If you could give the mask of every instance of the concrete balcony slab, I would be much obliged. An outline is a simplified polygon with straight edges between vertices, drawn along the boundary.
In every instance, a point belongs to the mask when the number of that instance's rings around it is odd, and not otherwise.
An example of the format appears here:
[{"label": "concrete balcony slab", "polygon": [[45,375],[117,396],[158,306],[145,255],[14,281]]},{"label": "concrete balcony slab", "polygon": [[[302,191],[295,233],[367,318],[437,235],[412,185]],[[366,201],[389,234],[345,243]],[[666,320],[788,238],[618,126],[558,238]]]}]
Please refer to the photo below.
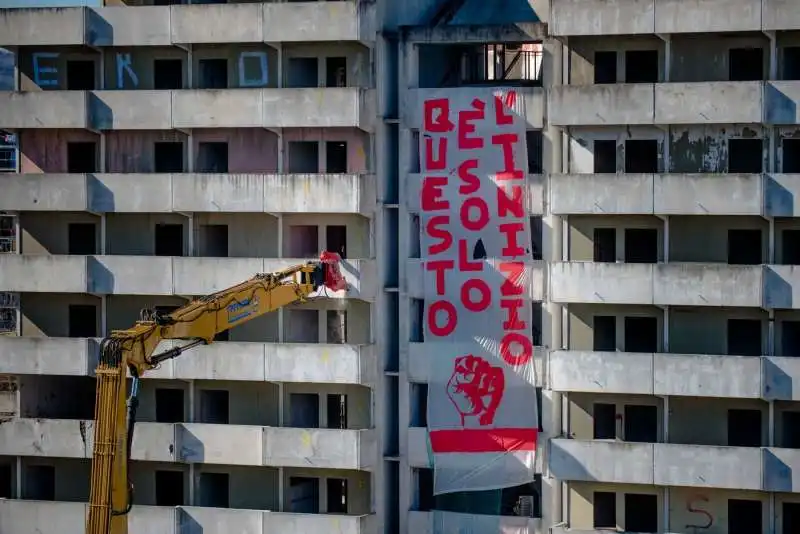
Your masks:
[{"label": "concrete balcony slab", "polygon": [[352,1],[332,2],[323,2],[309,1],[290,4],[282,3],[263,3],[263,40],[267,42],[306,42],[329,41],[375,41],[375,4]]},{"label": "concrete balcony slab", "polygon": [[352,87],[331,88],[267,89],[263,89],[263,111],[262,126],[267,127],[355,127],[367,131],[373,131],[377,117],[376,90]]},{"label": "concrete balcony slab", "polygon": [[797,7],[793,0],[762,0],[762,30],[793,30],[800,26],[800,12],[796,9]]},{"label": "concrete balcony slab", "polygon": [[552,214],[653,214],[653,197],[654,175],[650,174],[551,174],[549,182],[549,201]]},{"label": "concrete balcony slab", "polygon": [[762,29],[761,20],[762,0],[708,0],[687,2],[683,0],[655,0],[655,33],[663,34],[682,33],[706,33],[748,31],[758,32]]},{"label": "concrete balcony slab", "polygon": [[51,338],[0,336],[0,359],[3,372],[10,375],[49,375],[88,376],[93,375],[96,366],[98,345],[95,340],[84,338]]},{"label": "concrete balcony slab", "polygon": [[163,6],[110,6],[86,9],[87,37],[87,44],[99,47],[168,46],[172,46],[170,6]]},{"label": "concrete balcony slab", "polygon": [[749,82],[723,82],[665,83],[655,84],[654,89],[655,112],[654,124],[728,124],[732,123],[757,124],[762,122],[764,106],[764,83],[759,81]]},{"label": "concrete balcony slab", "polygon": [[0,127],[10,129],[39,129],[43,128],[84,129],[89,127],[88,99],[86,91],[48,91],[26,92],[0,91]]},{"label": "concrete balcony slab", "polygon": [[11,174],[3,176],[3,193],[0,197],[0,210],[37,211],[87,211],[90,206],[88,195],[88,177],[84,174]]},{"label": "concrete balcony slab", "polygon": [[[307,467],[364,470],[370,469],[377,457],[373,430],[349,430],[286,428],[234,425],[221,425],[194,423],[157,423],[143,422],[136,425],[131,454],[132,459],[144,461],[260,466]],[[93,421],[45,419],[15,419],[0,425],[0,455],[75,458],[92,458]]]},{"label": "concrete balcony slab", "polygon": [[24,255],[12,254],[0,254],[0,291],[27,292],[52,292],[85,293],[88,289],[88,279],[87,258],[82,256]]},{"label": "concrete balcony slab", "polygon": [[429,454],[427,431],[426,427],[409,427],[407,431],[407,438],[408,440],[406,454],[407,454],[409,466],[416,468],[427,468],[432,467],[432,459]]},{"label": "concrete balcony slab", "polygon": [[[527,197],[528,209],[530,216],[541,216],[544,212],[544,185],[546,178],[544,175],[536,174],[528,174],[526,177],[526,183],[528,190]],[[414,213],[419,213],[421,209],[420,203],[422,182],[425,175],[418,173],[408,173],[406,180],[407,193],[406,198],[406,206],[409,212]]]},{"label": "concrete balcony slab", "polygon": [[544,532],[541,519],[523,517],[468,514],[440,511],[430,512],[408,511],[408,532],[416,534],[435,534],[443,532],[463,532],[465,528],[469,532],[529,534],[540,534]]},{"label": "concrete balcony slab", "polygon": [[[310,532],[330,532],[334,534],[370,534],[375,531],[374,516],[361,516],[285,513],[270,511],[181,506],[177,507],[135,506],[128,515],[128,524],[130,532],[143,532],[163,534],[186,534],[186,525],[192,525],[192,529],[205,534],[227,534],[232,531],[241,534],[261,534],[275,532],[290,534],[304,534]],[[0,532],[35,532],[39,534],[62,534],[66,532],[81,532],[84,528],[89,505],[83,503],[1,499],[0,504]],[[329,529],[332,522],[337,526],[334,532]]]},{"label": "concrete balcony slab", "polygon": [[80,7],[71,8],[21,9],[0,9],[0,46],[56,46],[83,45],[86,41],[86,17],[84,9]]},{"label": "concrete balcony slab", "polygon": [[747,215],[760,216],[764,213],[763,184],[763,176],[759,174],[656,174],[654,178],[653,193],[653,213],[669,215]]},{"label": "concrete balcony slab", "polygon": [[[171,6],[170,13],[171,42],[181,44],[197,44],[254,43],[263,42],[263,29],[262,6],[257,3],[241,4],[195,5],[181,5]],[[215,24],[208,24],[208,20],[213,20]]]},{"label": "concrete balcony slab", "polygon": [[[527,260],[523,280],[528,289],[526,297],[532,301],[540,301],[544,300],[545,282],[545,261]],[[425,278],[422,259],[408,259],[406,270],[406,291],[411,298],[426,299],[425,284]],[[454,273],[453,276],[459,276],[464,279],[454,284],[445,291],[457,296],[464,281],[470,277],[465,273]],[[504,276],[498,272],[497,277]]]},{"label": "concrete balcony slab", "polygon": [[551,26],[553,35],[564,36],[651,34],[655,33],[655,13],[654,0],[619,0],[615,2],[609,2],[602,0],[553,0],[551,7]]},{"label": "concrete balcony slab", "polygon": [[642,125],[653,124],[655,115],[654,84],[637,84],[568,85],[552,87],[548,92],[548,119],[551,124],[558,126]]},{"label": "concrete balcony slab", "polygon": [[173,126],[171,95],[175,93],[184,93],[183,91],[143,90],[105,90],[88,92],[90,120],[91,127],[97,130],[170,130]]}]

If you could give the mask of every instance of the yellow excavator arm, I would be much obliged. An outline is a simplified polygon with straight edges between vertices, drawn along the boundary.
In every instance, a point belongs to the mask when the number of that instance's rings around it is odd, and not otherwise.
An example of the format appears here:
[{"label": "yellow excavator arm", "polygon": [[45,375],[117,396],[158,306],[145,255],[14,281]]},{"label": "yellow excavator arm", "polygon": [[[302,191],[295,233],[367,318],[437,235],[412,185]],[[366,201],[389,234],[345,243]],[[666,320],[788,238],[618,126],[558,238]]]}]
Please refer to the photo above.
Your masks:
[{"label": "yellow excavator arm", "polygon": [[[339,254],[324,252],[318,262],[311,262],[274,273],[257,274],[249,280],[235,286],[198,299],[168,314],[151,313],[131,329],[113,332],[101,342],[99,363],[96,370],[96,397],[90,497],[86,529],[86,534],[127,534],[127,514],[131,509],[133,488],[129,481],[128,469],[138,398],[139,380],[145,372],[195,346],[212,343],[217,334],[290,304],[304,300],[313,293],[324,288],[336,291],[346,289],[346,284],[339,270]],[[187,344],[154,354],[161,340],[185,340]],[[133,379],[129,397],[126,380],[128,370]]]}]

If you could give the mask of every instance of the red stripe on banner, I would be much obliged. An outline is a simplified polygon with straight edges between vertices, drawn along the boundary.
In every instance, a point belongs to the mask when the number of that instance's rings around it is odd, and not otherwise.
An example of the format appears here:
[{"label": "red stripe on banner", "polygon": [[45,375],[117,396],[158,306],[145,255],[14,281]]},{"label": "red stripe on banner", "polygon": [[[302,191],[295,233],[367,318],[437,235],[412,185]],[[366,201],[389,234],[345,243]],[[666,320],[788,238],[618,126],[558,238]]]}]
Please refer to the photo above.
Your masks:
[{"label": "red stripe on banner", "polygon": [[469,429],[447,430],[430,430],[429,434],[432,451],[436,453],[474,453],[497,452],[535,451],[538,433],[537,429],[525,428],[504,428],[502,429]]}]

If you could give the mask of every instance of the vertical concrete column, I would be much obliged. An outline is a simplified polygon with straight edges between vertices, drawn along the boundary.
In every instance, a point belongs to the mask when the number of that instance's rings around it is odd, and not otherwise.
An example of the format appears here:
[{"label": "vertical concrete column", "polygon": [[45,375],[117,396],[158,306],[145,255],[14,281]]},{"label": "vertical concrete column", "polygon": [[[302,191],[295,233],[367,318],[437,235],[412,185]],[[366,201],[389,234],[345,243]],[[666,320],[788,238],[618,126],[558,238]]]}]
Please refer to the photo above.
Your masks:
[{"label": "vertical concrete column", "polygon": [[670,248],[670,216],[666,215],[663,218],[663,253],[664,263],[668,263],[670,260],[670,256],[669,252]]},{"label": "vertical concrete column", "polygon": [[193,257],[197,256],[197,252],[195,248],[195,235],[194,214],[190,212],[187,216],[188,222],[187,221],[188,231],[188,244],[187,242],[188,249],[187,254],[189,257]]},{"label": "vertical concrete column", "polygon": [[101,131],[99,135],[99,173],[107,173],[107,140],[105,131]]},{"label": "vertical concrete column", "polygon": [[13,79],[12,81],[13,85],[12,89],[15,91],[19,91],[21,86],[19,62],[19,47],[15,46],[11,47],[6,47],[8,51],[12,53],[13,61]]},{"label": "vertical concrete column", "polygon": [[663,71],[663,80],[665,83],[670,81],[672,55],[671,46],[671,35],[661,35],[662,39],[664,40],[665,46],[664,64]]},{"label": "vertical concrete column", "polygon": [[[283,250],[284,242],[284,222],[282,214],[277,214],[277,230],[278,234],[277,243],[277,258],[284,258]],[[278,343],[285,343],[284,327],[285,313],[284,307],[280,307],[278,310]],[[281,413],[280,417],[282,417],[282,408]],[[282,384],[279,385],[282,389]],[[282,401],[282,395],[281,397],[281,403]]]},{"label": "vertical concrete column", "polygon": [[106,337],[108,333],[107,324],[107,295],[101,295],[100,318],[100,333],[101,337]]},{"label": "vertical concrete column", "polygon": [[100,214],[100,254],[104,256],[107,252],[107,214],[104,212]]},{"label": "vertical concrete column", "polygon": [[769,228],[768,243],[768,263],[773,265],[776,261],[775,252],[776,246],[776,242],[775,221],[774,217],[768,217]]},{"label": "vertical concrete column", "polygon": [[663,306],[662,334],[662,352],[666,353],[670,353],[670,345],[669,341],[670,331],[669,325],[670,311],[670,306]]},{"label": "vertical concrete column", "polygon": [[768,313],[768,325],[767,342],[766,353],[770,356],[774,356],[776,352],[775,348],[776,346],[775,316],[775,312],[771,309]]},{"label": "vertical concrete column", "polygon": [[[105,74],[106,68],[106,48],[100,48],[99,76],[99,80],[98,89],[102,90],[106,90],[106,78]],[[122,89],[122,87],[117,87],[117,89]]]},{"label": "vertical concrete column", "polygon": [[[15,479],[14,495],[15,499],[22,499],[23,493],[23,468],[22,457],[17,456],[15,460]],[[19,414],[19,410],[17,413]]]},{"label": "vertical concrete column", "polygon": [[193,53],[193,46],[190,44],[186,45],[187,55],[187,71],[186,69],[187,78],[186,80],[188,89],[194,89],[194,76]]},{"label": "vertical concrete column", "polygon": [[277,45],[277,88],[284,88],[284,73],[283,50],[283,45],[280,41]]},{"label": "vertical concrete column", "polygon": [[[188,501],[190,506],[195,506],[199,503],[196,502],[196,468],[194,463],[189,463],[189,489]],[[188,380],[189,403],[188,410],[188,422],[191,423],[195,422],[196,383],[195,380]]]},{"label": "vertical concrete column", "polygon": [[285,173],[285,147],[284,132],[283,128],[279,128],[277,132],[278,153],[277,156],[277,172],[281,174]]},{"label": "vertical concrete column", "polygon": [[193,130],[189,130],[187,134],[187,145],[186,149],[187,159],[186,172],[191,173],[195,172],[196,165],[195,160],[195,145],[194,141]]},{"label": "vertical concrete column", "polygon": [[778,80],[778,52],[776,35],[776,31],[767,31],[765,33],[769,39],[769,67],[768,80]]}]

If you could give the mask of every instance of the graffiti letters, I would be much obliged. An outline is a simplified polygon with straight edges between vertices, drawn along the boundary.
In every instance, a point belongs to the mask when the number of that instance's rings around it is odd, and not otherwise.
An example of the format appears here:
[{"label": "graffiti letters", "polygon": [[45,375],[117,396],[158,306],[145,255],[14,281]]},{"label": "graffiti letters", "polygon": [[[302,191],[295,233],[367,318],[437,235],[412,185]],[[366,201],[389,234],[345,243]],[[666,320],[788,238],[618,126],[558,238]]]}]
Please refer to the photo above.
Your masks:
[{"label": "graffiti letters", "polygon": [[[59,57],[59,53],[43,52],[32,54],[34,82],[40,87],[57,87],[58,83],[57,74],[58,72],[53,60]],[[42,64],[43,60],[46,60],[48,64]]]},{"label": "graffiti letters", "polygon": [[138,77],[132,67],[131,53],[116,53],[117,79],[117,85],[118,89],[122,89],[125,87],[124,80],[126,72],[132,83],[134,88],[138,87],[139,83]]},{"label": "graffiti letters", "polygon": [[250,52],[242,52],[239,56],[238,62],[239,80],[240,87],[262,87],[268,85],[268,64],[266,52],[260,51],[252,51]]},{"label": "graffiti letters", "polygon": [[709,498],[707,496],[700,494],[695,494],[686,500],[686,510],[691,513],[700,515],[704,518],[705,522],[700,524],[689,524],[685,525],[685,529],[693,529],[693,532],[697,532],[697,530],[706,530],[712,527],[714,523],[713,517],[707,510],[698,507],[698,503],[705,503],[709,502]]}]

